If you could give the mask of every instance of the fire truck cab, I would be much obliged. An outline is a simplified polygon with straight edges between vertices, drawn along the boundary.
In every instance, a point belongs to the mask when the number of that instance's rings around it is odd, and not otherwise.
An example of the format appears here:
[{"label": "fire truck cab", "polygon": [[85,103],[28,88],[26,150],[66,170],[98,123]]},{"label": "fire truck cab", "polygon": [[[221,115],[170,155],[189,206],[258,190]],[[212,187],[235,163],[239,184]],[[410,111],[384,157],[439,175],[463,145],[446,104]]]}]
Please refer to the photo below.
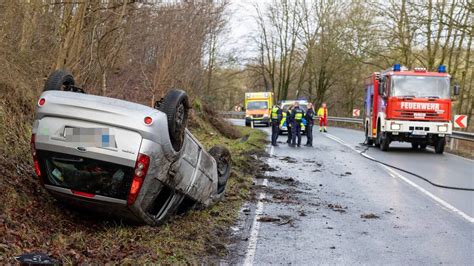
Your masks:
[{"label": "fire truck cab", "polygon": [[[375,72],[365,80],[365,113],[364,118],[366,144],[379,146],[383,151],[388,151],[391,141],[410,142],[414,149],[425,149],[428,144],[434,146],[436,153],[443,154],[447,136],[452,134],[450,90],[450,75],[446,73],[446,68],[442,65],[438,67],[438,72],[428,72],[423,68],[417,68],[410,70],[396,63],[393,68],[380,72]],[[454,95],[458,93],[459,87],[455,86]]]}]

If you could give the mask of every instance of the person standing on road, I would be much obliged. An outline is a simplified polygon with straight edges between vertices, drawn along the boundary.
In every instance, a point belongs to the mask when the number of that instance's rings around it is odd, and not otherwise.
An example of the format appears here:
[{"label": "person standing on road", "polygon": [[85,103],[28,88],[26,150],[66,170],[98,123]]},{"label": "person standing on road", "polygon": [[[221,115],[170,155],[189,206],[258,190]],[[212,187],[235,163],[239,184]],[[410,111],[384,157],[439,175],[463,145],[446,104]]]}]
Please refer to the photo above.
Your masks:
[{"label": "person standing on road", "polygon": [[272,109],[271,117],[272,129],[272,145],[275,146],[279,146],[277,143],[277,139],[279,135],[279,128],[282,117],[282,112],[281,108],[277,105],[275,105]]},{"label": "person standing on road", "polygon": [[[292,123],[292,141],[290,146],[294,148],[296,144],[300,148],[301,142],[301,123],[304,115],[304,111],[299,107],[299,103],[295,101],[294,107],[291,113]],[[296,138],[298,138],[298,142],[296,143]]]},{"label": "person standing on road", "polygon": [[286,113],[286,118],[287,134],[288,136],[287,143],[291,145],[292,137],[292,123],[291,112],[293,109],[293,105],[291,105],[288,109]]},{"label": "person standing on road", "polygon": [[313,107],[312,103],[308,103],[308,108],[305,115],[305,118],[307,122],[306,128],[307,142],[305,146],[312,147],[313,137],[313,132],[312,132],[314,124],[314,120],[316,116],[316,113]]},{"label": "person standing on road", "polygon": [[328,114],[327,107],[326,103],[323,102],[321,107],[318,110],[317,115],[319,118],[320,133],[321,132],[327,132],[327,120]]}]

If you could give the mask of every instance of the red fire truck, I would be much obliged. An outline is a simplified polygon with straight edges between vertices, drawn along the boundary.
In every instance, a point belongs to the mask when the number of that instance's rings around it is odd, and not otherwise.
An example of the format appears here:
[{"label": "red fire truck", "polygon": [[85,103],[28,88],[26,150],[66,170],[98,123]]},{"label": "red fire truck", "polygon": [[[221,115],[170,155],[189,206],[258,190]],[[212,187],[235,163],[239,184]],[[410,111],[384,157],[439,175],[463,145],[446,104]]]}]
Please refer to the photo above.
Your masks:
[{"label": "red fire truck", "polygon": [[[380,72],[373,73],[365,82],[365,117],[364,121],[366,141],[368,145],[375,145],[387,152],[392,141],[410,142],[414,149],[425,149],[427,145],[433,145],[436,153],[443,154],[445,143],[445,137],[452,134],[450,86],[450,75],[446,73],[446,66],[440,65],[437,72],[429,72],[422,68],[417,68],[410,70],[396,63],[393,68]],[[457,84],[454,88],[454,95],[458,94],[460,89]]]}]

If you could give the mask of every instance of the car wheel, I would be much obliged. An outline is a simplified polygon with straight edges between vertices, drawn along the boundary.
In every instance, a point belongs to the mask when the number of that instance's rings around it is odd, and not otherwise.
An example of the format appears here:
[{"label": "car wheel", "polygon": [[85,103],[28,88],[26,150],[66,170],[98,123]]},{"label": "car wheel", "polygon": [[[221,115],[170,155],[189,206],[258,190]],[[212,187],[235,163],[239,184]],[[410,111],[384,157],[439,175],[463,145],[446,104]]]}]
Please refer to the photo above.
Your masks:
[{"label": "car wheel", "polygon": [[185,129],[187,125],[188,117],[188,112],[190,108],[188,97],[186,93],[182,90],[172,89],[166,95],[159,103],[155,105],[157,109],[163,112],[167,115],[168,127],[169,135],[171,143],[175,151],[180,151],[182,147],[184,140]]},{"label": "car wheel", "polygon": [[425,150],[427,146],[427,144],[420,144],[420,148],[421,150]]},{"label": "car wheel", "polygon": [[70,72],[66,70],[61,69],[55,71],[49,75],[48,79],[46,80],[45,85],[43,91],[59,90],[64,91],[73,91],[73,87],[75,84],[74,78]]},{"label": "car wheel", "polygon": [[218,184],[217,193],[219,194],[223,192],[224,192],[231,170],[231,155],[229,150],[222,146],[218,145],[213,147],[209,150],[210,155],[215,159],[217,164]]},{"label": "car wheel", "polygon": [[411,143],[412,149],[418,149],[420,145],[416,143]]}]

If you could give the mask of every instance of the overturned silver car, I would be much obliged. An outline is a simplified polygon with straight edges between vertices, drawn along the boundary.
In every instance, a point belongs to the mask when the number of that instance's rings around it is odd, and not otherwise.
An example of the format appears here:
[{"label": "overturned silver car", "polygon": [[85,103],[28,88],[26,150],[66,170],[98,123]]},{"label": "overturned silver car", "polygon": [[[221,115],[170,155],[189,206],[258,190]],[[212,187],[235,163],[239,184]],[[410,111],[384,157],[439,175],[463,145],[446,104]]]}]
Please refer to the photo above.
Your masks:
[{"label": "overturned silver car", "polygon": [[224,193],[231,166],[230,152],[224,147],[215,145],[208,153],[199,142],[186,128],[188,113],[190,107],[186,93],[180,90],[172,90],[160,101],[155,104],[155,108],[111,98],[85,94],[81,89],[75,86],[73,76],[65,70],[57,70],[51,74],[47,81],[36,110],[31,143],[35,171],[45,188],[60,201],[79,207],[157,226],[175,213],[182,213],[192,208],[200,208],[208,206],[221,198]]}]

